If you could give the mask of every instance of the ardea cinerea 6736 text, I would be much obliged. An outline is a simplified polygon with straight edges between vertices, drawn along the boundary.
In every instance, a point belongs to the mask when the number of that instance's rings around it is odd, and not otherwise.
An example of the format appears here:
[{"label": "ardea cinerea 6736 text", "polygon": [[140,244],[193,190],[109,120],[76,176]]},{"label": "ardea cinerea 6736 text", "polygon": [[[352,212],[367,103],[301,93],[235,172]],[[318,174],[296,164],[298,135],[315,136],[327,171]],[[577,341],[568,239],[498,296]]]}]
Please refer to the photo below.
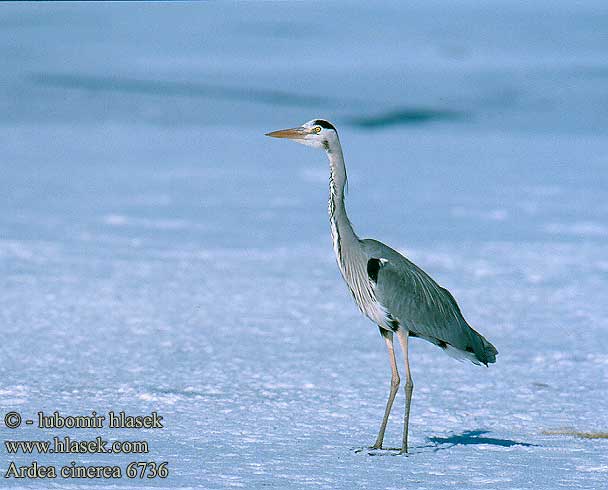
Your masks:
[{"label": "ardea cinerea 6736 text", "polygon": [[343,154],[336,129],[330,122],[316,118],[299,127],[271,132],[267,136],[290,139],[306,145],[325,150],[330,164],[330,184],[329,213],[334,251],[340,271],[362,313],[378,326],[387,346],[392,374],[388,401],[377,439],[373,447],[382,448],[385,430],[400,381],[393,345],[393,337],[395,333],[403,350],[405,369],[405,407],[402,452],[408,452],[408,426],[413,384],[410,372],[408,356],[408,337],[418,337],[435,344],[452,356],[469,360],[476,364],[495,363],[497,352],[496,348],[469,325],[463,317],[457,304],[450,292],[440,286],[421,269],[399,253],[381,242],[371,239],[360,239],[355,233],[347,215],[344,202],[344,188],[347,178]]}]

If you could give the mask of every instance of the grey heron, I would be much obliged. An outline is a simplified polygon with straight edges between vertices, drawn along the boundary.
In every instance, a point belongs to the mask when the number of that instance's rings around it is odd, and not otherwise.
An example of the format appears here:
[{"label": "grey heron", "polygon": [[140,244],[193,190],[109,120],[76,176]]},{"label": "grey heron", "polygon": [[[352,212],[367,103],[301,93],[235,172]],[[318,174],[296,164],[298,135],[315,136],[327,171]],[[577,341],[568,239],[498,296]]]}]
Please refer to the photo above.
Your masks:
[{"label": "grey heron", "polygon": [[419,267],[390,247],[374,239],[361,239],[356,235],[346,212],[344,200],[344,189],[347,179],[345,164],[337,131],[331,123],[321,119],[314,119],[299,127],[271,132],[266,136],[289,139],[308,146],[325,150],[330,164],[330,188],[328,208],[334,252],[340,272],[361,312],[377,325],[387,347],[391,371],[391,379],[389,395],[380,429],[373,448],[382,449],[386,426],[400,382],[393,344],[393,335],[397,336],[403,352],[405,368],[405,406],[403,436],[401,452],[408,453],[408,427],[413,386],[408,357],[408,337],[418,337],[433,343],[454,357],[469,360],[476,364],[495,363],[497,352],[495,347],[467,323],[451,293],[439,285]]}]

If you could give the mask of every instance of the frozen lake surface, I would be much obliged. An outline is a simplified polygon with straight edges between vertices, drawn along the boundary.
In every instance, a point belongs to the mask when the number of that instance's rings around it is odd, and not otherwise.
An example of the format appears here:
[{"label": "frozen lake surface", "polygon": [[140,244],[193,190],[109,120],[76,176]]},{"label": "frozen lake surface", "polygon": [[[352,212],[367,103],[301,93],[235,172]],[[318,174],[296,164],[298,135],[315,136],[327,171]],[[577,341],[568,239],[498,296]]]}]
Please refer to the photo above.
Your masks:
[{"label": "frozen lake surface", "polygon": [[[486,7],[468,1],[371,4],[325,3],[4,5],[0,11],[0,42],[4,66],[0,74],[0,334],[0,409],[34,417],[39,410],[76,415],[113,410],[143,415],[154,410],[166,417],[164,430],[60,432],[56,435],[150,441],[149,461],[169,461],[170,479],[144,481],[3,481],[10,488],[388,488],[598,489],[608,487],[608,440],[576,437],[555,432],[608,433],[608,39],[608,6],[602,2],[494,2]],[[378,431],[391,377],[384,346],[376,328],[359,314],[334,263],[326,213],[328,169],[322,152],[263,137],[267,131],[295,125],[322,116],[338,125],[349,172],[348,210],[359,236],[378,238],[403,252],[455,295],[468,321],[499,348],[497,363],[488,369],[454,361],[428,342],[412,341],[410,357],[415,385],[410,425],[411,455],[404,457],[367,451]],[[10,462],[122,464],[143,456],[9,456],[2,445],[2,472]],[[385,441],[389,447],[400,443],[403,393],[400,389]],[[2,425],[1,439],[47,439],[56,432],[31,428],[11,430]]]}]

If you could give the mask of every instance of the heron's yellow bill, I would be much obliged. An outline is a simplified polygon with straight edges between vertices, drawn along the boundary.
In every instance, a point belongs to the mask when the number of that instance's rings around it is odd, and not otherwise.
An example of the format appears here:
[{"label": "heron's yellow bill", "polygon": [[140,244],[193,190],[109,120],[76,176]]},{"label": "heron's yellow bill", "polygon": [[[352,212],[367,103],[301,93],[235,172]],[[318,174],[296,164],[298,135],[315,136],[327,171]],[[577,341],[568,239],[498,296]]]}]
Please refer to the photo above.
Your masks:
[{"label": "heron's yellow bill", "polygon": [[297,139],[302,139],[311,132],[307,129],[302,127],[297,127],[299,128],[294,128],[279,130],[271,132],[265,134],[266,136],[278,138]]}]

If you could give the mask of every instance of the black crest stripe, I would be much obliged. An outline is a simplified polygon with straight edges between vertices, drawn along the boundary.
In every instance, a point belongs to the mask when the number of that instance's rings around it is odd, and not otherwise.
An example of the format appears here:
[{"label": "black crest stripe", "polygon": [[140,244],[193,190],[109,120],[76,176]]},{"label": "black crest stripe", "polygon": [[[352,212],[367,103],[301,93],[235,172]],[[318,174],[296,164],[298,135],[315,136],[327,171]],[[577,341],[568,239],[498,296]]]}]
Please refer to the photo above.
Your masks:
[{"label": "black crest stripe", "polygon": [[314,121],[315,124],[322,127],[322,128],[329,129],[336,131],[335,127],[330,123],[327,121],[319,119]]}]

